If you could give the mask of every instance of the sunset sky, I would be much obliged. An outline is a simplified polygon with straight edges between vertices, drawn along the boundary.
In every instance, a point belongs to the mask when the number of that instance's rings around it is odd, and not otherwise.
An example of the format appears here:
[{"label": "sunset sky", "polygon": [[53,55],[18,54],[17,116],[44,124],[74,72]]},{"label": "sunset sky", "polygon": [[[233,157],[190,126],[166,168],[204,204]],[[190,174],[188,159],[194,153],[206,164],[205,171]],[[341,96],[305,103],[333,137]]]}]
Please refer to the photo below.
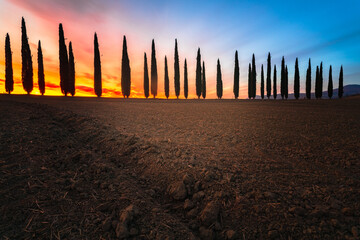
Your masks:
[{"label": "sunset sky", "polygon": [[293,1],[219,1],[197,1],[101,0],[0,0],[0,93],[5,93],[5,35],[9,32],[13,56],[13,63],[15,84],[13,93],[24,94],[21,82],[21,16],[25,18],[34,66],[34,87],[33,94],[39,94],[37,83],[37,42],[41,40],[44,59],[46,90],[45,95],[62,95],[59,87],[58,28],[59,23],[63,24],[67,44],[72,41],[76,65],[76,96],[94,96],[93,87],[93,36],[97,31],[99,41],[102,66],[103,96],[121,97],[121,82],[120,75],[122,39],[125,34],[127,40],[131,69],[132,91],[130,97],[143,97],[143,56],[146,51],[150,70],[151,40],[155,39],[159,78],[158,90],[160,98],[164,96],[164,56],[168,58],[170,85],[170,95],[174,97],[174,41],[178,39],[181,79],[181,98],[183,98],[183,68],[184,58],[188,60],[189,88],[190,99],[195,97],[195,72],[197,47],[201,49],[202,58],[205,62],[207,82],[207,98],[216,98],[216,62],[219,57],[222,66],[224,93],[224,98],[234,98],[232,93],[235,49],[239,51],[240,69],[240,98],[247,98],[247,70],[253,53],[255,53],[258,76],[258,95],[259,89],[261,64],[266,68],[266,57],[269,51],[272,55],[272,64],[276,64],[278,69],[278,84],[280,76],[280,59],[284,56],[289,69],[289,92],[293,92],[293,82],[295,58],[299,57],[301,93],[305,91],[305,75],[309,56],[312,61],[313,82],[312,89],[314,91],[314,75],[316,67],[322,60],[324,65],[324,91],[327,87],[329,64],[333,66],[334,89],[338,86],[339,68],[343,64],[345,84],[360,84],[360,0],[322,1],[297,0]]}]

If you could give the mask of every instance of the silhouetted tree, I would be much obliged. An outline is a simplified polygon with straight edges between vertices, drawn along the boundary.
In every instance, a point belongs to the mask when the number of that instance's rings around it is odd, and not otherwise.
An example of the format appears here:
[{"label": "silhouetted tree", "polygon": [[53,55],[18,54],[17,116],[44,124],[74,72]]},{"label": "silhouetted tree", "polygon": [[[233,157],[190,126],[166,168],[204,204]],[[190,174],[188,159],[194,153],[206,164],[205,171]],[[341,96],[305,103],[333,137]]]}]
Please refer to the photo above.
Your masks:
[{"label": "silhouetted tree", "polygon": [[157,69],[156,56],[155,47],[154,38],[152,41],[152,47],[151,64],[151,93],[153,96],[155,98],[157,94],[157,86],[158,78]]},{"label": "silhouetted tree", "polygon": [[221,99],[223,94],[222,76],[221,72],[221,68],[219,59],[218,58],[217,65],[217,95],[218,99]]},{"label": "silhouetted tree", "polygon": [[308,70],[307,68],[306,81],[306,97],[309,99],[311,99],[311,61],[309,57]]},{"label": "silhouetted tree", "polygon": [[72,48],[72,44],[70,40],[69,45],[69,92],[73,97],[75,94],[75,65],[73,52]]},{"label": "silhouetted tree", "polygon": [[233,91],[235,99],[238,99],[239,93],[239,83],[240,75],[239,68],[238,51],[236,51],[235,54],[235,59],[234,76],[234,80]]},{"label": "silhouetted tree", "polygon": [[284,99],[285,95],[285,85],[286,79],[285,60],[283,55],[281,65],[281,85],[280,83],[281,87],[281,98]]},{"label": "silhouetted tree", "polygon": [[285,96],[285,100],[286,99],[288,98],[288,68],[286,64],[285,75],[285,84],[284,89],[285,87],[285,94],[284,92]]},{"label": "silhouetted tree", "polygon": [[271,56],[269,51],[267,61],[267,76],[266,80],[267,94],[267,98],[269,99],[271,95]]},{"label": "silhouetted tree", "polygon": [[203,60],[202,75],[202,96],[204,100],[206,97],[206,81],[205,66],[204,62]]},{"label": "silhouetted tree", "polygon": [[343,83],[343,67],[342,65],[340,69],[339,80],[338,95],[339,98],[342,98],[344,92]]},{"label": "silhouetted tree", "polygon": [[149,96],[149,79],[148,70],[147,57],[145,52],[144,55],[144,94],[147,99]]},{"label": "silhouetted tree", "polygon": [[188,97],[188,75],[187,66],[187,62],[185,58],[184,65],[184,96],[186,100]]},{"label": "silhouetted tree", "polygon": [[331,99],[333,95],[333,88],[332,73],[332,67],[330,64],[329,74],[328,89],[328,97]]},{"label": "silhouetted tree", "polygon": [[180,92],[180,72],[179,61],[178,50],[177,39],[175,39],[175,54],[174,59],[174,78],[175,94],[177,98],[179,98]]},{"label": "silhouetted tree", "polygon": [[165,55],[165,63],[164,84],[165,95],[168,100],[169,94],[169,78],[168,71],[167,58]]},{"label": "silhouetted tree", "polygon": [[22,59],[22,82],[24,90],[29,94],[30,94],[33,89],[33,74],[32,57],[27,35],[26,27],[24,18],[22,18],[22,45],[21,49]]},{"label": "silhouetted tree", "polygon": [[198,97],[199,99],[200,97],[202,92],[201,85],[201,59],[200,48],[198,48],[197,56],[196,60],[197,58],[196,73],[196,93]]},{"label": "silhouetted tree", "polygon": [[319,91],[320,87],[319,89],[320,83],[319,85],[320,77],[319,70],[319,66],[317,66],[316,71],[315,87],[315,96],[317,99],[321,97],[319,95]]},{"label": "silhouetted tree", "polygon": [[261,93],[261,98],[264,99],[264,76],[263,63],[261,66],[261,85],[260,89]]},{"label": "silhouetted tree", "polygon": [[100,55],[98,41],[97,35],[95,32],[94,37],[94,90],[97,97],[101,97],[102,93],[102,83],[101,64]]},{"label": "silhouetted tree", "polygon": [[252,93],[251,95],[254,100],[256,97],[256,85],[257,81],[256,79],[257,75],[256,71],[255,56],[253,53],[252,60],[252,85],[251,83],[252,89]]},{"label": "silhouetted tree", "polygon": [[130,95],[131,91],[131,72],[129,58],[127,50],[127,46],[126,37],[125,35],[123,38],[123,45],[122,58],[121,79],[122,91],[124,98],[126,97],[127,99]]},{"label": "silhouetted tree", "polygon": [[12,55],[10,42],[10,38],[8,33],[6,34],[5,47],[5,63],[6,67],[5,70],[5,89],[8,94],[10,94],[13,90],[14,81],[13,80],[13,74],[12,59]]},{"label": "silhouetted tree", "polygon": [[252,95],[252,74],[251,63],[249,63],[248,74],[248,98],[251,99]]},{"label": "silhouetted tree", "polygon": [[295,65],[294,82],[294,95],[296,99],[298,99],[300,95],[300,77],[299,73],[298,58],[296,58]]},{"label": "silhouetted tree", "polygon": [[43,58],[41,44],[40,40],[39,39],[38,46],[38,82],[39,90],[42,96],[45,92],[45,78],[44,73]]},{"label": "silhouetted tree", "polygon": [[319,98],[322,98],[323,84],[323,66],[322,61],[320,65],[319,78]]},{"label": "silhouetted tree", "polygon": [[68,59],[67,48],[65,42],[63,27],[61,23],[59,25],[59,50],[60,70],[60,85],[62,93],[63,93],[66,97],[69,92],[69,64]]},{"label": "silhouetted tree", "polygon": [[274,65],[274,77],[273,75],[274,80],[272,81],[274,81],[273,86],[273,95],[275,100],[277,97],[277,76],[276,65]]}]

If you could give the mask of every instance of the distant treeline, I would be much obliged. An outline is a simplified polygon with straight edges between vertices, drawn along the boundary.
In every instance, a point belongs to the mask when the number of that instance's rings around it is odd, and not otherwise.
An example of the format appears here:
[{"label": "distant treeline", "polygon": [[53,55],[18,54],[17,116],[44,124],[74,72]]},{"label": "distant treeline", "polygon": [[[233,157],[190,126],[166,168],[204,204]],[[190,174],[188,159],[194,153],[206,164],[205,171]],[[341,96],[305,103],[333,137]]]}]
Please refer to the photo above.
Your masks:
[{"label": "distant treeline", "polygon": [[[64,31],[61,22],[59,25],[59,42],[60,84],[61,92],[66,96],[68,95],[75,96],[75,63],[72,45],[70,40],[68,50],[65,42]],[[33,91],[33,72],[32,57],[27,35],[25,21],[22,17],[21,31],[22,31],[21,47],[22,65],[22,82],[24,90],[29,94]],[[150,95],[155,99],[158,92],[158,77],[155,45],[155,41],[152,40],[150,72],[151,86],[149,80],[149,76],[147,60],[147,56],[144,52],[144,95],[147,99]],[[130,62],[127,49],[126,37],[124,35],[123,40],[123,45],[121,69],[121,88],[123,96],[127,98],[131,95],[131,73]],[[201,62],[201,55],[200,48],[198,48],[196,62],[196,76],[195,81],[197,98],[206,98],[206,84],[205,61]],[[100,98],[102,94],[102,82],[101,63],[99,46],[97,34],[95,32],[94,37],[94,93]],[[5,90],[10,94],[13,90],[14,83],[13,79],[12,56],[9,33],[7,33],[5,43],[5,57],[6,61],[5,78]],[[269,52],[267,60],[266,87],[266,96],[269,100],[272,94],[275,100],[277,97],[277,74],[276,65],[274,65],[273,80],[273,88],[271,78],[271,55]],[[248,76],[248,99],[256,99],[257,76],[255,56],[253,53],[251,63],[249,63]],[[288,99],[288,67],[285,62],[285,58],[282,57],[281,65],[280,84],[280,94],[282,99]],[[174,60],[174,87],[176,97],[179,98],[180,94],[180,72],[178,46],[177,39],[175,39]],[[41,43],[39,40],[37,57],[38,63],[38,82],[39,90],[42,95],[45,93],[45,79]],[[315,96],[317,99],[322,98],[323,84],[323,63],[316,67],[315,84]],[[236,50],[235,55],[233,93],[236,100],[239,96],[240,74],[238,55]],[[216,88],[217,96],[220,100],[223,95],[223,85],[220,61],[218,58],[217,63]],[[300,96],[300,75],[299,71],[298,58],[295,61],[294,86],[294,96],[297,100]],[[309,60],[306,76],[306,98],[311,99],[311,83],[312,79],[311,70],[311,60]],[[165,97],[169,99],[169,79],[167,58],[165,55],[164,84]],[[188,79],[187,62],[185,57],[184,63],[183,88],[185,98],[188,99]],[[332,99],[333,93],[332,67],[330,64],[328,79],[328,97]],[[260,95],[263,100],[265,96],[265,83],[264,68],[261,64],[261,70]],[[343,97],[343,68],[341,65],[339,76],[339,85],[338,98]]]}]

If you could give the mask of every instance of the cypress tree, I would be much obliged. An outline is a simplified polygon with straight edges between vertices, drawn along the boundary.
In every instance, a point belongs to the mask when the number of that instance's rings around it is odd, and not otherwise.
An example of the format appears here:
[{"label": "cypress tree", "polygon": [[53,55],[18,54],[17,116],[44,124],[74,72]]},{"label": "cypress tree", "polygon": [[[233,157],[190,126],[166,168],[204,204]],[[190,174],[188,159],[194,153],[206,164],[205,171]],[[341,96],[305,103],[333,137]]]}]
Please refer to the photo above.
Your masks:
[{"label": "cypress tree", "polygon": [[266,80],[267,84],[267,98],[269,99],[271,95],[271,56],[269,51],[267,61],[267,76]]},{"label": "cypress tree", "polygon": [[59,25],[59,50],[60,70],[60,85],[62,93],[66,96],[67,96],[69,87],[68,88],[69,82],[69,64],[68,59],[67,48],[65,42],[64,33],[63,28],[61,22]]},{"label": "cypress tree", "polygon": [[252,95],[252,72],[251,65],[249,62],[248,77],[248,98],[251,99]]},{"label": "cypress tree", "polygon": [[73,97],[75,94],[75,65],[73,52],[72,48],[72,44],[70,40],[69,45],[69,92]]},{"label": "cypress tree", "polygon": [[307,68],[306,81],[306,97],[309,99],[311,99],[311,61],[309,57],[308,70]]},{"label": "cypress tree", "polygon": [[316,71],[315,87],[315,96],[318,100],[319,96],[320,98],[319,93],[319,83],[320,79],[319,74],[319,66],[317,66]]},{"label": "cypress tree", "polygon": [[196,73],[196,95],[198,96],[198,100],[200,98],[202,90],[201,87],[201,59],[200,48],[198,48],[197,56],[196,60],[197,58]]},{"label": "cypress tree", "polygon": [[285,84],[284,89],[285,87],[285,99],[289,98],[288,97],[288,69],[286,64],[285,77]]},{"label": "cypress tree", "polygon": [[169,78],[168,71],[167,58],[165,55],[165,68],[164,81],[164,85],[165,95],[168,100],[169,94]]},{"label": "cypress tree", "polygon": [[154,38],[152,41],[152,47],[151,64],[151,93],[153,96],[153,98],[155,98],[157,94],[157,86],[158,78],[157,69],[156,56],[155,47]]},{"label": "cypress tree", "polygon": [[130,96],[131,90],[131,72],[129,58],[127,50],[127,46],[126,37],[125,35],[123,38],[123,43],[122,60],[121,83],[123,96],[127,98]]},{"label": "cypress tree", "polygon": [[260,89],[261,93],[261,98],[264,99],[264,76],[263,63],[261,66],[261,85]]},{"label": "cypress tree", "polygon": [[332,73],[332,67],[330,64],[329,75],[328,90],[328,97],[331,99],[333,95],[333,88]]},{"label": "cypress tree", "polygon": [[340,69],[339,80],[338,95],[339,98],[342,98],[344,92],[343,85],[343,67],[342,65]]},{"label": "cypress tree", "polygon": [[298,58],[296,58],[295,65],[294,83],[294,95],[296,99],[298,99],[300,95],[300,77],[299,73]]},{"label": "cypress tree", "polygon": [[217,65],[217,95],[218,99],[221,99],[223,94],[222,76],[221,72],[221,68],[219,59],[218,58]]},{"label": "cypress tree", "polygon": [[147,99],[149,96],[149,79],[148,70],[147,57],[145,52],[144,55],[144,94]]},{"label": "cypress tree", "polygon": [[273,86],[273,95],[275,100],[277,97],[277,76],[276,65],[274,65],[274,77],[273,75],[274,80],[272,81],[274,81]]},{"label": "cypress tree", "polygon": [[252,60],[252,85],[251,83],[252,89],[252,93],[251,95],[254,100],[256,97],[256,85],[257,81],[256,80],[257,75],[256,71],[255,56],[253,53]]},{"label": "cypress tree", "polygon": [[238,51],[236,51],[235,54],[235,60],[234,77],[234,82],[233,91],[235,99],[238,99],[239,93],[239,79],[240,77],[239,68]]},{"label": "cypress tree", "polygon": [[5,89],[8,94],[10,94],[13,90],[14,81],[13,80],[13,74],[12,59],[12,55],[10,42],[10,38],[8,33],[6,34],[5,47],[5,63],[6,67],[5,70]]},{"label": "cypress tree", "polygon": [[281,87],[281,98],[284,99],[285,95],[285,80],[286,82],[285,75],[285,60],[283,55],[281,65],[281,85],[280,83]]},{"label": "cypress tree", "polygon": [[180,72],[179,61],[178,50],[177,39],[175,39],[175,54],[174,59],[174,78],[175,94],[177,98],[179,98],[180,92]]},{"label": "cypress tree", "polygon": [[322,98],[323,84],[323,66],[322,61],[320,65],[319,80],[319,96],[320,100]]},{"label": "cypress tree", "polygon": [[44,73],[43,58],[41,44],[40,40],[39,39],[38,46],[38,82],[39,90],[42,96],[45,92],[45,78]]},{"label": "cypress tree", "polygon": [[188,75],[187,66],[187,62],[185,58],[184,65],[184,96],[186,100],[188,97]]},{"label": "cypress tree", "polygon": [[204,62],[203,60],[202,75],[202,96],[204,100],[206,97],[206,81],[205,66]]},{"label": "cypress tree", "polygon": [[30,94],[33,89],[33,72],[32,61],[32,57],[27,35],[26,27],[24,18],[22,18],[22,45],[21,49],[22,57],[22,82],[24,90],[29,94]]},{"label": "cypress tree", "polygon": [[94,90],[97,97],[101,97],[102,93],[102,83],[101,64],[100,55],[98,41],[97,35],[95,32],[94,37]]}]

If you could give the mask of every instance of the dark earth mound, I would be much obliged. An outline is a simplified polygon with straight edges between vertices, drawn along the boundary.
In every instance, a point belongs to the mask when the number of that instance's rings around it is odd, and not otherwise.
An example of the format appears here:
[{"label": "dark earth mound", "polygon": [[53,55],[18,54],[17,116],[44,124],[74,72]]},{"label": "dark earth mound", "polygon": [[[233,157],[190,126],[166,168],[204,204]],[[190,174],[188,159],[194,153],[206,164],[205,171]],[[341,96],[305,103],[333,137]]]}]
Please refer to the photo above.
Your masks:
[{"label": "dark earth mound", "polygon": [[7,239],[181,239],[358,239],[360,227],[360,138],[360,102],[358,98],[326,101],[250,101],[212,100],[202,101],[118,99],[74,98],[21,96],[2,96],[0,98],[0,137],[0,202],[1,206],[0,237]]}]

